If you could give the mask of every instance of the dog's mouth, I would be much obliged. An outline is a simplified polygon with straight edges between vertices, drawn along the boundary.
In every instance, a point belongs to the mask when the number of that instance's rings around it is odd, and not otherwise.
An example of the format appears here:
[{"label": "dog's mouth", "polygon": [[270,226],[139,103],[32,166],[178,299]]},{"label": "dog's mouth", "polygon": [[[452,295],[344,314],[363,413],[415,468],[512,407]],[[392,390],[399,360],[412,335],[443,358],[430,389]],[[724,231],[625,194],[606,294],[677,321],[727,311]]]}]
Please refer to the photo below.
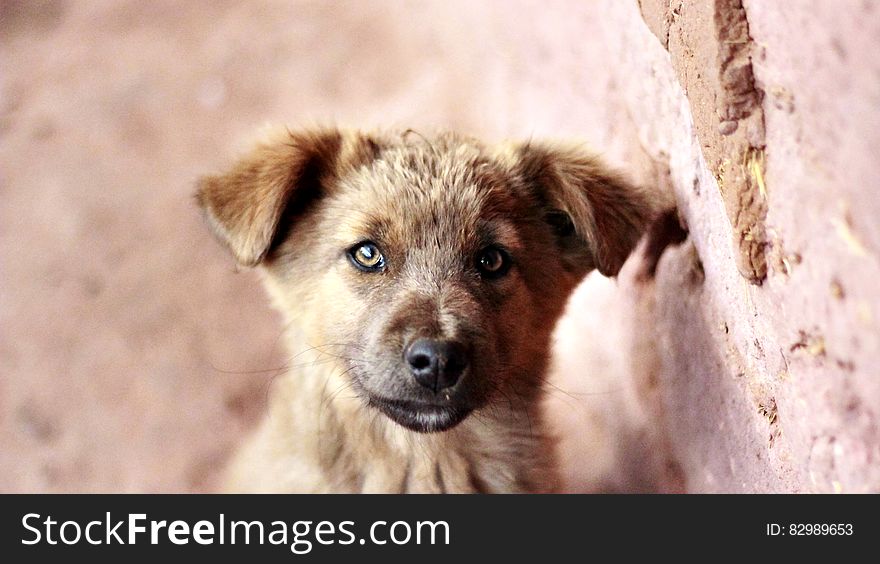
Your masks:
[{"label": "dog's mouth", "polygon": [[368,401],[369,405],[375,407],[392,420],[410,430],[423,433],[430,433],[446,431],[461,423],[470,413],[472,409],[446,405],[444,406],[433,404],[413,401],[393,400],[369,396]]}]

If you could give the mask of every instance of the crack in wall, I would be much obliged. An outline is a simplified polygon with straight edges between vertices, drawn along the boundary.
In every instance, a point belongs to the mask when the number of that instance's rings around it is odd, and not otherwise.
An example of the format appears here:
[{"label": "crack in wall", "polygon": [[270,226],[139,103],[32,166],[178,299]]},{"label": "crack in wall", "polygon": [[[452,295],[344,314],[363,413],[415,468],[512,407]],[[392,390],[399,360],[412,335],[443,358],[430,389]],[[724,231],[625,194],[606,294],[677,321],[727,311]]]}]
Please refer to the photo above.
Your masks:
[{"label": "crack in wall", "polygon": [[768,205],[768,194],[764,174],[765,131],[762,103],[765,94],[755,83],[752,66],[753,41],[749,33],[748,20],[741,0],[715,0],[711,2],[685,3],[678,0],[640,0],[639,6],[645,22],[670,53],[672,63],[690,104],[694,124],[706,162],[717,180],[733,232],[738,271],[750,282],[759,285],[766,278],[768,239],[765,223]]}]

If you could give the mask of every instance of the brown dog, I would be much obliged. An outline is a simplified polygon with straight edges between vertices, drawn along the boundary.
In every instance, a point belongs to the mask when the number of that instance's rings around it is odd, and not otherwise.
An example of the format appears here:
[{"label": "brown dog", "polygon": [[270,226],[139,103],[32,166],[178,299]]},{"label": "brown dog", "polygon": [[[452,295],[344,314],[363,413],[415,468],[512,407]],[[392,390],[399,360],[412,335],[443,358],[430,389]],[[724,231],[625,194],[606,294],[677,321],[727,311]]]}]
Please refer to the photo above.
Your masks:
[{"label": "brown dog", "polygon": [[288,322],[288,343],[293,357],[271,400],[269,417],[232,464],[229,488],[235,491],[326,492],[547,492],[558,487],[552,443],[542,426],[541,400],[552,329],[575,285],[594,267],[607,276],[616,274],[640,236],[652,212],[650,199],[581,150],[529,143],[490,148],[466,137],[445,133],[428,139],[414,134],[382,135],[327,130],[298,133],[285,132],[259,145],[227,173],[202,179],[196,197],[220,240],[228,246],[241,264],[262,267],[268,291]]}]

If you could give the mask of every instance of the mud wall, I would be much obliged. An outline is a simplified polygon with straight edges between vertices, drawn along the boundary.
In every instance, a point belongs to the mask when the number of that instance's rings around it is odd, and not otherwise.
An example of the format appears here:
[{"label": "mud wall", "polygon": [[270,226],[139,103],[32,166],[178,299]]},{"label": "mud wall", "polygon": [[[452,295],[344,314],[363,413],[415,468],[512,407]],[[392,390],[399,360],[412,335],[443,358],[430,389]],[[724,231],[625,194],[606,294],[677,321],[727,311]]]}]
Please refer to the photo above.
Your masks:
[{"label": "mud wall", "polygon": [[455,127],[487,137],[579,137],[676,204],[684,241],[670,228],[642,248],[615,282],[592,275],[579,290],[558,330],[557,371],[548,401],[571,491],[880,491],[880,289],[877,157],[880,135],[880,7],[875,2],[598,0],[591,2],[335,2],[329,3],[3,2],[0,11],[0,467],[1,491],[210,491],[226,457],[262,412],[271,381],[288,357],[277,345],[280,328],[251,271],[237,272],[201,223],[190,199],[194,177],[223,164],[262,123],[335,123],[366,127]]},{"label": "mud wall", "polygon": [[[616,89],[607,96],[620,101],[657,175],[655,185],[671,187],[688,238],[662,255],[654,277],[645,275],[645,264],[631,263],[618,288],[592,294],[584,287],[574,317],[590,315],[584,310],[632,307],[610,337],[600,323],[594,335],[611,354],[642,360],[620,362],[606,373],[608,382],[626,382],[627,398],[607,409],[597,400],[592,417],[611,423],[609,433],[637,438],[629,444],[598,441],[607,464],[605,483],[625,489],[644,480],[620,485],[621,460],[652,460],[652,488],[718,492],[880,492],[878,297],[878,161],[871,148],[880,140],[880,64],[868,55],[880,42],[880,6],[870,2],[801,2],[781,3],[719,0],[700,2],[644,1],[603,4],[602,42],[611,51]],[[663,457],[645,445],[665,445]],[[591,339],[587,330],[578,339]]]}]

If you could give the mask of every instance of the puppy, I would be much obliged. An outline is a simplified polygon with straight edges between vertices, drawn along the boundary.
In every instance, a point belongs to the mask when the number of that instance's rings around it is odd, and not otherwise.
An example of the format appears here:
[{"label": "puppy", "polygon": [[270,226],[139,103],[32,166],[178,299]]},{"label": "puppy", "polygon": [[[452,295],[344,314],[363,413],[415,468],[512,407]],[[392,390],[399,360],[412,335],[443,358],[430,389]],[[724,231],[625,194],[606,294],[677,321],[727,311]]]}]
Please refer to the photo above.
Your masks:
[{"label": "puppy", "polygon": [[409,132],[397,135],[325,129],[292,133],[286,130],[259,144],[226,173],[201,179],[196,198],[214,232],[241,265],[260,267],[268,293],[287,321],[286,339],[291,355],[288,370],[272,391],[268,417],[230,466],[228,490],[250,492],[551,492],[559,487],[552,439],[544,429],[541,407],[552,329],[574,287],[591,270],[614,276],[635,245],[653,212],[650,198],[582,150],[531,142],[490,147],[463,136],[445,132],[429,138]]}]

